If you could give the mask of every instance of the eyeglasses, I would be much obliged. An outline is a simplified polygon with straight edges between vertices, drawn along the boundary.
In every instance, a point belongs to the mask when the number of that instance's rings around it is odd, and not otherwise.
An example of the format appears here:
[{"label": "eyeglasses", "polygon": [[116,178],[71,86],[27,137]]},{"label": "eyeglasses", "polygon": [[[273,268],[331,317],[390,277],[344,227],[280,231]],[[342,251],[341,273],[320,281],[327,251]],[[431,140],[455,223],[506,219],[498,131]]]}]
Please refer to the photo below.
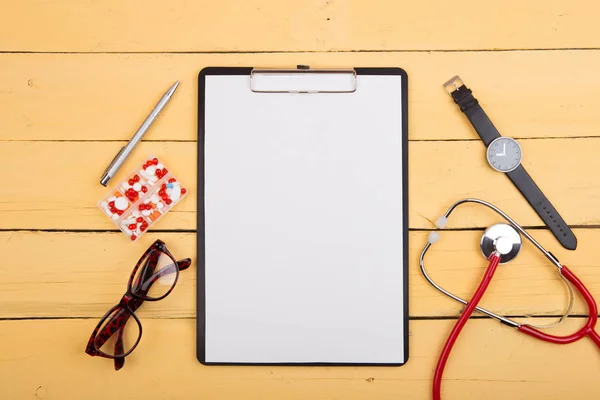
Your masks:
[{"label": "eyeglasses", "polygon": [[114,359],[115,371],[123,367],[125,357],[135,349],[141,339],[142,331],[142,326],[135,312],[145,301],[160,301],[170,294],[177,282],[180,271],[187,269],[191,264],[191,259],[187,258],[177,262],[167,249],[165,243],[157,239],[144,253],[134,268],[129,280],[127,291],[118,304],[111,308],[102,318],[94,330],[87,345],[85,352],[90,355]]}]

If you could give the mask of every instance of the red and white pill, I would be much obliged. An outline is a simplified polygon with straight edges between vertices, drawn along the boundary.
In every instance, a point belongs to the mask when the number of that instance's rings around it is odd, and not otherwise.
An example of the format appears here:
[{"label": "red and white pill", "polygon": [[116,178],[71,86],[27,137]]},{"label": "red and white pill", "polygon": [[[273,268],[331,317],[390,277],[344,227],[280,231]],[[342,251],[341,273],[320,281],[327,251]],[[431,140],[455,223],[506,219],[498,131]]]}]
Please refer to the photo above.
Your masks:
[{"label": "red and white pill", "polygon": [[132,217],[122,221],[124,224],[128,226],[128,225],[135,224],[137,222],[136,218]]}]

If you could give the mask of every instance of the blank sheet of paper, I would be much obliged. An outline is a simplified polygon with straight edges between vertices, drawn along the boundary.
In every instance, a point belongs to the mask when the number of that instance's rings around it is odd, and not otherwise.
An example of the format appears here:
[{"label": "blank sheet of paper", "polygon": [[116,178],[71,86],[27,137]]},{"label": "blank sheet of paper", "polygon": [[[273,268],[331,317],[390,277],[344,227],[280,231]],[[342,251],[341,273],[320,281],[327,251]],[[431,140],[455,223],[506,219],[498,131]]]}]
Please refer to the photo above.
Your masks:
[{"label": "blank sheet of paper", "polygon": [[403,130],[403,90],[405,75],[357,75],[357,90],[353,93],[255,93],[250,91],[250,75],[207,75],[205,79],[203,156],[199,157],[199,174],[203,174],[203,218],[204,244],[199,239],[199,286],[199,330],[199,357],[203,363],[312,364],[403,364],[407,359],[405,238],[406,234],[404,160],[406,134]]}]

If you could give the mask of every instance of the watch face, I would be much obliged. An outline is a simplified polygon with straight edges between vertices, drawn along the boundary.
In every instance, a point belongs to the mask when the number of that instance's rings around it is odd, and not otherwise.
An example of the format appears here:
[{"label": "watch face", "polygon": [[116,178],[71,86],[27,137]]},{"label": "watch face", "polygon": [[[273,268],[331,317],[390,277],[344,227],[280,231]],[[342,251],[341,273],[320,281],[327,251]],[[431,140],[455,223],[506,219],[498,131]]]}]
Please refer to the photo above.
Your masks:
[{"label": "watch face", "polygon": [[521,147],[514,139],[506,137],[499,137],[491,142],[487,149],[487,160],[492,168],[500,172],[509,172],[517,168],[521,164],[522,154]]}]

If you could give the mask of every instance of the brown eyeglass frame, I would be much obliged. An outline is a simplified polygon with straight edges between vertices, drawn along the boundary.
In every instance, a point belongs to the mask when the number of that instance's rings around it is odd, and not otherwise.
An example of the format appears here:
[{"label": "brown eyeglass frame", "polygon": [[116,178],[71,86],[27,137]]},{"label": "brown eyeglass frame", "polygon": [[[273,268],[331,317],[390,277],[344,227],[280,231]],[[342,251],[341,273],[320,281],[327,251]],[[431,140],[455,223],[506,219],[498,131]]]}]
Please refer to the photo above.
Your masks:
[{"label": "brown eyeglass frame", "polygon": [[[124,365],[124,360],[138,345],[142,336],[142,326],[135,312],[145,301],[159,301],[169,295],[176,285],[180,271],[187,269],[191,264],[190,257],[177,262],[168,250],[165,243],[157,239],[145,252],[140,258],[133,270],[128,282],[127,291],[117,305],[113,306],[100,320],[89,339],[85,352],[91,356],[96,356],[114,359],[115,370],[121,369]],[[147,297],[147,293],[151,285],[163,276],[171,273],[175,269],[175,279],[170,289],[163,296],[156,298]],[[124,328],[130,317],[133,317],[139,328],[139,334],[136,342],[128,351],[124,353],[123,341]],[[103,353],[100,348],[115,334],[115,355]],[[168,256],[174,262],[156,272],[154,270],[161,254]],[[134,282],[135,275],[144,262],[143,271],[139,274],[138,279]],[[105,325],[105,320],[110,317],[109,321]],[[154,275],[145,276],[151,273]]]}]

